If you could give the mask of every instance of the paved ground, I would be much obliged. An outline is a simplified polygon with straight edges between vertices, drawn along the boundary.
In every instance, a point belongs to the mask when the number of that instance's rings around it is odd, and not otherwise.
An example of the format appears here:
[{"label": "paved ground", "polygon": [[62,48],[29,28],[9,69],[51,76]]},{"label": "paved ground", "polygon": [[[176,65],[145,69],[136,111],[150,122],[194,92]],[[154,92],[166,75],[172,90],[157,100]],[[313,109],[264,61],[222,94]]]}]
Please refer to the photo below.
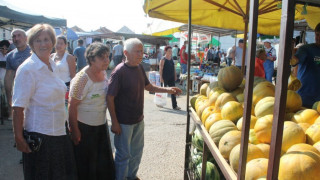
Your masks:
[{"label": "paved ground", "polygon": [[[153,102],[154,95],[147,92],[145,92],[145,107],[144,111],[145,117],[145,146],[141,165],[138,174],[139,177],[144,180],[160,180],[164,179],[169,180],[176,180],[183,179],[185,142],[186,122],[186,95],[183,95],[177,98],[178,104],[182,109],[181,111],[172,110],[170,97],[168,99],[167,106],[163,108],[156,107]],[[0,125],[0,180],[23,180],[22,167],[19,162],[21,155],[13,146],[14,142],[12,131],[11,121],[5,121],[5,125]],[[111,133],[111,138],[113,141],[113,137]]]}]

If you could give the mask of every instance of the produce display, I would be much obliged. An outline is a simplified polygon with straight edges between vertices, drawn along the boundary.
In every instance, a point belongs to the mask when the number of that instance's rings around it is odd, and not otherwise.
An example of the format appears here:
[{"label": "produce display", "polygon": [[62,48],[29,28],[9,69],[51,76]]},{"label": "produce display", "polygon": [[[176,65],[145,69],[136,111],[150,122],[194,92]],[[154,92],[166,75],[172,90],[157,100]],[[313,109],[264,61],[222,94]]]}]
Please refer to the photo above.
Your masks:
[{"label": "produce display", "polygon": [[[218,82],[214,82],[210,84],[202,85],[201,95],[197,95],[191,98],[190,104],[194,108],[213,141],[217,146],[221,154],[230,165],[233,170],[237,173],[239,162],[241,134],[243,123],[244,80],[238,68],[232,66],[220,70],[218,76]],[[294,180],[319,179],[320,175],[320,105],[319,101],[314,104],[312,109],[302,108],[302,101],[300,96],[296,91],[299,87],[299,81],[290,77],[289,86],[287,93],[287,102],[282,141],[281,155],[279,171],[279,180],[283,180],[287,179]],[[246,179],[264,179],[266,178],[271,138],[274,106],[275,102],[275,86],[262,78],[255,77],[254,84],[252,104],[252,113],[250,125],[247,166],[246,171]]]}]

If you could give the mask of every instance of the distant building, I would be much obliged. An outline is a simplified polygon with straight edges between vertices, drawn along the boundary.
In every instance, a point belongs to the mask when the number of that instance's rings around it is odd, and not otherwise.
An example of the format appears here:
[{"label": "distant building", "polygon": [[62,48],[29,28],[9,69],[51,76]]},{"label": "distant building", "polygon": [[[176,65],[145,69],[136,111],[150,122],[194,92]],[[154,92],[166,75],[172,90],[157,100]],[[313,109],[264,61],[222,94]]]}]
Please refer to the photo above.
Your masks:
[{"label": "distant building", "polygon": [[112,33],[114,32],[110,30],[105,27],[101,27],[98,29],[94,31],[102,33],[104,34],[108,33]]},{"label": "distant building", "polygon": [[135,32],[134,32],[127,27],[128,26],[123,26],[122,28],[117,31],[117,33],[121,33],[130,34],[135,34]]},{"label": "distant building", "polygon": [[69,29],[71,29],[75,32],[86,32],[80,28],[76,26],[74,26]]}]

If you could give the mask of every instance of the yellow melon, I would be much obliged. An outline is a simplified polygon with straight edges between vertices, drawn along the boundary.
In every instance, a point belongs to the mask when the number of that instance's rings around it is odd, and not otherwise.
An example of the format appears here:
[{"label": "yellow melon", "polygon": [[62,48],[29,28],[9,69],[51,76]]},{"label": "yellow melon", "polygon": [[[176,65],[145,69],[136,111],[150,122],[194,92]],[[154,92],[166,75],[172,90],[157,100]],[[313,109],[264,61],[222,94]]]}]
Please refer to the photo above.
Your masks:
[{"label": "yellow melon", "polygon": [[238,102],[244,102],[244,95],[245,94],[241,93],[237,95],[236,98]]},{"label": "yellow melon", "polygon": [[237,88],[230,93],[236,98],[236,96],[242,93],[243,93],[243,88],[239,87]]},{"label": "yellow melon", "polygon": [[269,158],[270,146],[269,144],[260,143],[260,144],[255,145],[260,148],[264,154],[266,158]]},{"label": "yellow melon", "polygon": [[259,118],[256,123],[254,129],[254,133],[255,131],[256,136],[260,142],[265,143],[269,143],[270,145],[271,139],[271,133],[272,129],[273,115],[266,115],[266,116]]},{"label": "yellow melon", "polygon": [[269,96],[274,97],[275,95],[275,86],[271,83],[267,81],[263,81],[265,82],[261,82],[254,87],[253,92],[253,96],[252,103],[254,107],[261,99]]},{"label": "yellow melon", "polygon": [[304,123],[313,124],[315,120],[319,117],[319,115],[316,110],[310,109],[304,109],[306,110],[301,110],[296,113],[295,114],[292,119],[293,122],[300,123]]},{"label": "yellow melon", "polygon": [[206,96],[207,94],[207,89],[209,85],[209,83],[205,83],[201,85],[200,90],[200,94]]},{"label": "yellow melon", "polygon": [[320,176],[320,156],[312,152],[307,151],[307,152],[292,151],[285,154],[281,157],[280,161],[279,170],[279,174],[278,179],[281,180],[318,180]]},{"label": "yellow melon", "polygon": [[[250,125],[250,129],[253,129],[256,123],[257,119],[255,116],[251,115]],[[242,117],[238,120],[237,125],[237,127],[241,132],[242,128],[243,122],[243,117]]]},{"label": "yellow melon", "polygon": [[217,81],[210,83],[208,87],[207,86],[206,96],[209,97],[210,93],[211,90],[216,87],[219,87],[219,85],[218,81]]},{"label": "yellow melon", "polygon": [[221,113],[215,113],[211,114],[206,120],[205,123],[205,127],[207,130],[208,132],[209,130],[211,126],[211,125],[220,120],[222,120]]},{"label": "yellow melon", "polygon": [[214,113],[214,106],[208,106],[210,107],[206,107],[202,113],[201,118],[202,123],[205,124],[205,122],[208,117],[209,116]]},{"label": "yellow melon", "polygon": [[264,158],[257,158],[252,160],[247,163],[246,168],[245,180],[255,180],[260,177],[262,176],[266,176],[267,175],[268,163],[268,159]]},{"label": "yellow melon", "polygon": [[290,147],[287,151],[287,153],[292,152],[312,152],[318,155],[319,157],[320,155],[320,153],[316,148],[309,144],[301,143],[300,144],[296,144]]},{"label": "yellow melon", "polygon": [[229,159],[229,156],[232,149],[237,145],[241,143],[241,131],[235,130],[227,132],[225,135],[224,134],[220,140],[219,145],[219,150],[221,154],[225,159]]},{"label": "yellow melon", "polygon": [[306,136],[302,128],[297,124],[291,121],[285,121],[284,124],[283,134],[282,143],[282,153],[285,153],[292,145],[306,142]]},{"label": "yellow melon", "polygon": [[240,69],[234,66],[230,66],[228,67],[227,67],[220,69],[218,75],[218,79],[220,86],[227,90],[227,91],[231,91],[235,89],[241,84],[243,79],[243,75]]},{"label": "yellow melon", "polygon": [[287,93],[286,110],[286,112],[297,112],[302,106],[302,101],[301,97],[297,92],[290,90],[288,90]]},{"label": "yellow melon", "polygon": [[229,93],[222,93],[217,99],[215,103],[215,112],[220,112],[224,104],[225,104],[230,101],[236,101],[236,99]]},{"label": "yellow melon", "polygon": [[[238,172],[239,161],[240,157],[240,144],[237,144],[231,151],[229,157],[229,161],[232,169],[236,172]],[[249,143],[248,145],[247,162],[248,162],[253,159],[261,158],[265,158],[264,154],[263,153],[260,148],[259,148],[255,145]]]},{"label": "yellow melon", "polygon": [[221,115],[223,119],[230,120],[234,122],[235,122],[240,118],[242,117],[243,113],[243,109],[242,105],[238,102],[234,101],[230,101],[223,105],[223,106],[221,110]]},{"label": "yellow melon", "polygon": [[217,122],[216,122],[210,127],[209,132],[210,135],[214,143],[217,145],[219,144],[219,142],[223,135],[230,131],[234,130],[238,130],[237,129],[235,125],[232,121],[228,120],[221,120]]},{"label": "yellow melon", "polygon": [[320,141],[320,123],[317,123],[312,125],[307,129],[306,133],[307,137],[307,143],[311,145],[315,144],[316,142]]},{"label": "yellow melon", "polygon": [[320,141],[319,141],[312,146],[315,147],[320,153]]},{"label": "yellow melon", "polygon": [[298,125],[302,128],[305,133],[306,133],[306,131],[311,125],[307,123],[298,123]]},{"label": "yellow melon", "polygon": [[201,96],[198,96],[195,102],[195,110],[197,111],[200,105],[204,103],[202,102],[204,102],[209,99],[205,96],[203,95],[199,95]]},{"label": "yellow melon", "polygon": [[259,118],[269,114],[273,115],[274,106],[275,98],[273,97],[264,97],[266,98],[262,98],[256,105],[254,110],[255,114],[256,117]]}]

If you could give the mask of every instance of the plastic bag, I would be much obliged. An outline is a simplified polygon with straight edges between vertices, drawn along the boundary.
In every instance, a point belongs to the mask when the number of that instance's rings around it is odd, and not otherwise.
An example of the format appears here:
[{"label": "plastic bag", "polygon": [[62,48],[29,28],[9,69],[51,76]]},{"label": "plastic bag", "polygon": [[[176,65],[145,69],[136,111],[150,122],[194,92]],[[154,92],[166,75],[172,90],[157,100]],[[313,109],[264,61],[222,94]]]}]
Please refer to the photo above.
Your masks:
[{"label": "plastic bag", "polygon": [[159,106],[165,106],[167,102],[167,93],[155,93],[154,99],[154,103]]}]

